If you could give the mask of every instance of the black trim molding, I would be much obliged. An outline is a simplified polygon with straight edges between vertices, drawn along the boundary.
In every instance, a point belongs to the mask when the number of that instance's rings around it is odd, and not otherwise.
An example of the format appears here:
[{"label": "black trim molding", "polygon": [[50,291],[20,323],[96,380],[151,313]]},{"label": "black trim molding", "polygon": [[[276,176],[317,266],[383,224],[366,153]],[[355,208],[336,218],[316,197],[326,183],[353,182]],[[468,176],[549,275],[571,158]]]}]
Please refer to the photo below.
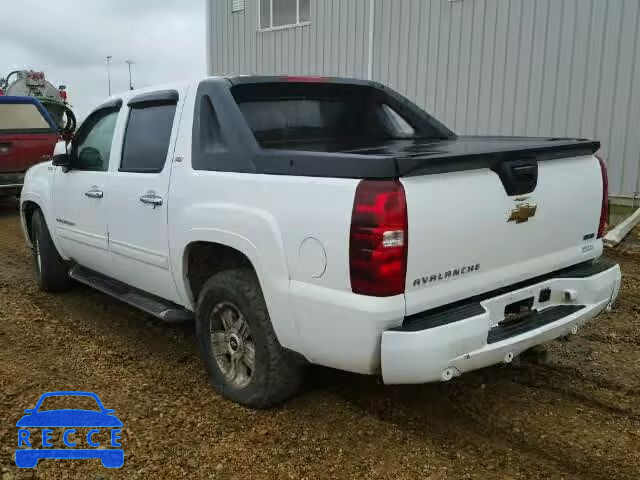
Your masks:
[{"label": "black trim molding", "polygon": [[123,103],[122,99],[113,99],[102,104],[94,110],[94,112],[105,109],[114,109],[119,110],[121,107]]},{"label": "black trim molding", "polygon": [[[192,165],[195,170],[202,170],[334,178],[375,178],[384,179],[482,169],[490,169],[496,172],[504,170],[504,162],[525,162],[532,172],[539,162],[592,154],[600,148],[600,142],[585,139],[472,136],[458,136],[409,100],[392,90],[377,83],[360,80],[331,78],[277,77],[246,76],[242,77],[215,77],[204,80],[198,86],[194,116],[192,150]],[[298,83],[319,82],[367,86],[378,91],[389,105],[405,114],[418,134],[414,137],[391,140],[383,139],[366,148],[350,149],[332,149],[309,151],[286,149],[277,150],[260,147],[239,108],[233,95],[237,95],[250,84],[259,84],[266,89],[272,83],[290,82],[293,89]],[[516,191],[529,191],[535,186],[532,178],[517,186]],[[434,130],[441,133],[434,136],[423,133]]]},{"label": "black trim molding", "polygon": [[156,91],[138,95],[130,99],[127,104],[129,107],[133,106],[138,107],[143,105],[141,104],[149,104],[160,103],[164,104],[177,103],[179,99],[179,93],[175,90],[164,90],[162,91]]}]

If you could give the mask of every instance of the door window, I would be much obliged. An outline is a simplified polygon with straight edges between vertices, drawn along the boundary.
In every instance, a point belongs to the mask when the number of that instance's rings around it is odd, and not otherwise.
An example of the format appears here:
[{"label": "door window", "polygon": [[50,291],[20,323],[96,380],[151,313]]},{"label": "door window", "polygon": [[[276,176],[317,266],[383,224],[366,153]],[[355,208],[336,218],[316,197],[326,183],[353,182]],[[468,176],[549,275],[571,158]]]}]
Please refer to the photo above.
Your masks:
[{"label": "door window", "polygon": [[147,104],[135,105],[131,107],[129,118],[124,140],[120,172],[157,173],[163,170],[167,156],[176,108],[176,103],[170,104]]},{"label": "door window", "polygon": [[106,171],[108,168],[111,149],[116,122],[118,114],[118,110],[105,110],[107,111],[97,112],[87,119],[87,126],[81,129],[74,143],[72,151],[73,153],[72,168],[76,170],[95,171]]}]

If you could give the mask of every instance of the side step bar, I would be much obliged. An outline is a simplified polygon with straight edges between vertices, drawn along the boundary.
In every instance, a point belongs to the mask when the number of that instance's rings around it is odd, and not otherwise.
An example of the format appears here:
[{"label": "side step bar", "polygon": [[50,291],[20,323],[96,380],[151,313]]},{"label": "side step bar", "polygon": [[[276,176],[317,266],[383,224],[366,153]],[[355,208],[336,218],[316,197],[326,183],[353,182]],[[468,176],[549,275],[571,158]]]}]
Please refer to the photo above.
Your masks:
[{"label": "side step bar", "polygon": [[193,314],[187,310],[180,306],[130,286],[119,281],[90,270],[78,265],[74,265],[69,272],[69,276],[75,280],[143,311],[168,323],[179,323],[189,321],[193,319]]}]

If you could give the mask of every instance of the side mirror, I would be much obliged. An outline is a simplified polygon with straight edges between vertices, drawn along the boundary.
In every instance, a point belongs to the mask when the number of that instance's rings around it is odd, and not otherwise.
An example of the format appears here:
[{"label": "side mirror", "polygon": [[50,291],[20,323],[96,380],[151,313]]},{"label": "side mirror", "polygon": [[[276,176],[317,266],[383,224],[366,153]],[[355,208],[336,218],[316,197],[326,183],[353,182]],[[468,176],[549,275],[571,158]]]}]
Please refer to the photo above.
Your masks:
[{"label": "side mirror", "polygon": [[29,414],[30,414],[34,413],[35,409],[26,409],[25,408],[24,413]]},{"label": "side mirror", "polygon": [[54,148],[53,155],[54,156],[61,154],[69,153],[68,152],[67,144],[68,143],[63,140],[57,142]]},{"label": "side mirror", "polygon": [[60,166],[65,168],[69,168],[71,165],[71,158],[69,154],[65,153],[61,153],[61,154],[54,155],[52,158],[52,165],[56,166]]},{"label": "side mirror", "polygon": [[52,160],[52,164],[55,166],[61,166],[66,171],[70,168],[71,164],[71,157],[68,153],[67,145],[65,141],[59,141],[55,146],[53,153]]}]

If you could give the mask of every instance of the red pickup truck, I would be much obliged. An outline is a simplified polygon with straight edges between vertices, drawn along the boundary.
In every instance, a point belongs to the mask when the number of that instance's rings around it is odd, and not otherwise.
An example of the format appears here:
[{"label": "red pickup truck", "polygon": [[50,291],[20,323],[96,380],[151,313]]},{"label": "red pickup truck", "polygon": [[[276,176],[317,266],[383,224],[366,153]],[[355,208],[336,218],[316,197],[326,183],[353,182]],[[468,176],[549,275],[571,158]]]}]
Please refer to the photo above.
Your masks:
[{"label": "red pickup truck", "polygon": [[0,197],[18,195],[22,187],[25,172],[33,165],[48,159],[52,154],[56,144],[60,138],[58,129],[46,110],[36,98],[30,97],[0,96]]}]

